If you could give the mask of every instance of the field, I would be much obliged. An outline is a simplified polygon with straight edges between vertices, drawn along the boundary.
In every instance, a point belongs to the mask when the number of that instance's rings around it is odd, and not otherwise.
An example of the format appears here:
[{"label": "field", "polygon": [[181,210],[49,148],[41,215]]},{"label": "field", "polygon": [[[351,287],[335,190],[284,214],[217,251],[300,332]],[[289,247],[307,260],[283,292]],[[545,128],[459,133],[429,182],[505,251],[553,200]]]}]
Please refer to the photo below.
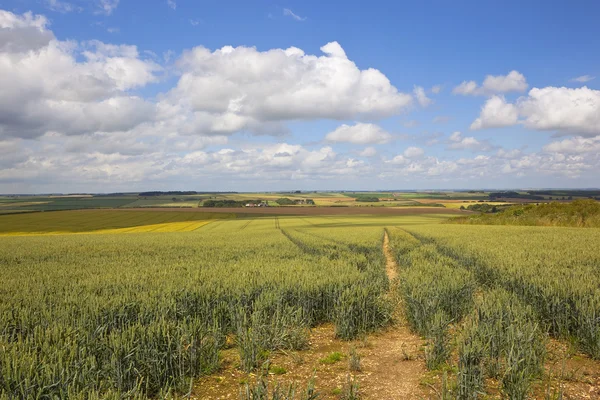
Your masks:
[{"label": "field", "polygon": [[[127,193],[103,195],[82,194],[33,196],[25,195],[0,196],[0,215],[14,212],[72,210],[79,209],[150,208],[179,208],[183,209],[203,207],[207,200],[220,201],[230,200],[240,202],[259,199],[267,202],[272,207],[280,207],[276,200],[284,198],[294,201],[312,199],[315,207],[419,207],[460,208],[461,205],[466,207],[473,203],[487,203],[490,199],[488,192],[348,192],[313,192],[226,193],[165,192]],[[510,203],[537,202],[541,200],[528,200],[524,198],[510,199]],[[572,198],[580,198],[581,192],[559,192]],[[550,202],[549,192],[543,192],[545,196],[537,196]],[[290,208],[308,207],[306,205],[289,205]],[[496,201],[492,204],[505,204],[507,200],[501,202]],[[366,197],[378,201],[363,201]],[[588,192],[592,195],[597,193]]]},{"label": "field", "polygon": [[309,398],[312,388],[324,399],[452,398],[571,399],[600,397],[600,228],[581,228],[439,224],[461,211],[440,208],[344,207],[285,207],[260,210],[139,209],[60,211],[0,216],[0,398],[164,398],[168,397],[266,399],[261,391],[288,393],[288,384],[295,384],[296,399]]}]

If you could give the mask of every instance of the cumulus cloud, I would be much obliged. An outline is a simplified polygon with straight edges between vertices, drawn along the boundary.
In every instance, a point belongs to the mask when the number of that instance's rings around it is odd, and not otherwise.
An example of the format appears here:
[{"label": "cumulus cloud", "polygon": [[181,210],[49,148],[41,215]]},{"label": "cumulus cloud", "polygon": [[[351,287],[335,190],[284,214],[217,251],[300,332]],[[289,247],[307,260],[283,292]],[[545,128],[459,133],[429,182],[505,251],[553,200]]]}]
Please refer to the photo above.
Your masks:
[{"label": "cumulus cloud", "polygon": [[479,89],[480,89],[475,81],[463,81],[463,82],[454,88],[452,92],[454,94],[468,95],[472,95],[479,94]]},{"label": "cumulus cloud", "polygon": [[600,136],[588,138],[578,136],[573,138],[552,142],[544,146],[543,150],[547,152],[567,154],[586,154],[584,153],[600,155]]},{"label": "cumulus cloud", "polygon": [[[34,184],[47,190],[51,186],[43,182],[51,181],[54,192],[59,189],[62,182],[86,190],[98,191],[103,184],[120,189],[144,188],[147,184],[170,185],[177,184],[188,188],[191,181],[199,181],[207,184],[213,180],[220,182],[227,181],[235,187],[246,182],[260,181],[263,185],[273,181],[278,188],[296,181],[326,180],[339,181],[345,179],[351,180],[370,172],[370,166],[364,161],[338,155],[328,145],[311,151],[299,145],[283,143],[238,149],[229,148],[213,151],[191,149],[182,154],[165,151],[155,145],[151,151],[142,149],[126,153],[116,152],[83,151],[63,152],[59,141],[54,142],[52,137],[41,138],[47,151],[35,153],[14,161],[13,165],[0,169],[0,188],[9,187],[17,175],[21,184]],[[80,138],[62,138],[73,141]],[[4,144],[0,142],[0,155]]]},{"label": "cumulus cloud", "polygon": [[364,150],[359,153],[360,156],[365,157],[372,157],[376,155],[377,154],[377,150],[373,147],[366,147]]},{"label": "cumulus cloud", "polygon": [[585,83],[595,79],[595,77],[593,76],[588,75],[585,75],[581,76],[570,79],[570,81],[574,82]]},{"label": "cumulus cloud", "polygon": [[526,128],[537,130],[554,131],[560,135],[577,135],[591,137],[600,134],[600,91],[591,89],[584,87],[572,89],[564,87],[556,87],[534,88],[530,90],[527,96],[520,97],[515,104],[509,104],[502,96],[494,96],[488,100],[482,108],[480,116],[471,124],[471,129],[481,129],[513,125],[520,121]]},{"label": "cumulus cloud", "polygon": [[481,110],[480,117],[478,118],[471,124],[470,129],[474,130],[490,128],[495,128],[508,126],[516,124],[518,120],[519,113],[516,106],[507,102],[503,96],[493,96],[487,100]]},{"label": "cumulus cloud", "polygon": [[190,125],[196,125],[199,120],[202,129],[216,129],[220,132],[233,132],[246,129],[253,129],[263,124],[294,120],[374,118],[391,116],[400,113],[411,104],[412,97],[397,90],[381,72],[375,69],[360,70],[346,55],[342,47],[335,41],[321,47],[324,56],[307,55],[299,48],[275,49],[261,52],[254,48],[226,46],[213,52],[203,47],[197,47],[184,53],[177,64],[182,73],[177,86],[165,95],[158,106],[163,109],[169,109],[172,114],[187,120]]},{"label": "cumulus cloud", "polygon": [[176,10],[177,6],[177,4],[175,0],[167,0],[167,4],[171,9]]},{"label": "cumulus cloud", "polygon": [[572,134],[591,137],[600,134],[600,91],[591,89],[585,86],[581,88],[571,89],[563,87],[556,87],[534,88],[529,92],[528,96],[520,98],[517,102],[517,106],[527,128],[539,130],[552,130],[564,135]]},{"label": "cumulus cloud", "polygon": [[417,86],[415,84],[413,92],[418,102],[422,107],[426,107],[432,104],[433,102],[434,101],[429,98],[428,98],[423,87]]},{"label": "cumulus cloud", "polygon": [[[47,22],[45,18],[27,13],[20,16],[4,11],[0,16],[0,31],[9,33],[0,35],[4,40],[0,45],[4,51],[0,53],[0,136],[36,137],[50,131],[72,134],[80,134],[101,130],[107,131],[129,129],[153,116],[154,105],[127,92],[157,80],[155,73],[161,68],[153,62],[141,59],[135,46],[115,46],[96,41],[81,43],[57,41],[47,29]],[[23,31],[32,33],[33,28],[37,36],[20,36]]]},{"label": "cumulus cloud", "polygon": [[501,75],[495,76],[491,75],[487,75],[480,87],[475,81],[464,81],[453,89],[453,94],[470,95],[491,95],[499,93],[518,92],[523,92],[529,87],[524,76],[524,75],[515,70],[514,70],[505,75]]},{"label": "cumulus cloud", "polygon": [[[184,53],[176,63],[179,80],[174,88],[159,95],[154,103],[134,95],[130,92],[157,81],[162,68],[150,58],[142,56],[136,46],[109,44],[94,40],[82,43],[56,40],[45,17],[28,13],[19,16],[3,10],[0,14],[0,83],[0,136],[36,137],[51,131],[71,135],[102,131],[127,130],[141,124],[185,135],[221,135],[244,131],[260,134],[278,135],[288,133],[285,122],[294,120],[380,118],[399,114],[411,104],[412,96],[399,92],[380,71],[373,69],[360,70],[337,42],[328,43],[321,48],[322,56],[308,55],[298,48],[277,49],[261,52],[254,48],[226,46],[214,51],[198,47]],[[105,0],[100,3],[108,11],[114,9],[119,2]],[[379,132],[379,142],[384,140]]]},{"label": "cumulus cloud", "polygon": [[485,141],[480,141],[473,137],[467,137],[463,136],[461,132],[455,131],[457,132],[452,133],[448,141],[448,149],[455,150],[463,150],[482,151],[486,151],[490,150],[491,146]]},{"label": "cumulus cloud", "polygon": [[431,88],[431,92],[434,94],[438,94],[442,91],[443,87],[443,85],[435,85]]},{"label": "cumulus cloud", "polygon": [[16,53],[39,49],[47,45],[54,39],[53,33],[47,29],[48,21],[45,16],[37,15],[33,15],[30,11],[21,15],[17,15],[7,11],[0,10],[0,52],[12,53]]},{"label": "cumulus cloud", "polygon": [[411,147],[406,148],[403,154],[405,158],[416,158],[420,157],[424,155],[424,151],[422,148],[416,147],[411,146]]},{"label": "cumulus cloud", "polygon": [[358,123],[351,126],[344,124],[334,130],[326,135],[325,140],[332,143],[345,142],[356,144],[381,144],[390,142],[392,139],[392,135],[377,125],[368,123]]}]

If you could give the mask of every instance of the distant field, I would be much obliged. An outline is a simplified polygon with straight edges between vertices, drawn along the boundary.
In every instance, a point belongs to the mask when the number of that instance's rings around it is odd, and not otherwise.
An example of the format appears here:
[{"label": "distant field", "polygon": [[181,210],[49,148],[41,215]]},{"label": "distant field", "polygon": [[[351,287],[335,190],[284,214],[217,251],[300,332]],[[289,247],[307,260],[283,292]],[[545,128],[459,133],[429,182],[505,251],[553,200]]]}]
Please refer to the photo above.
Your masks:
[{"label": "distant field", "polygon": [[34,211],[67,210],[91,208],[117,208],[131,203],[135,201],[138,197],[93,197],[89,196],[81,197],[31,197],[30,196],[17,198],[3,198],[0,204],[0,210],[9,209],[22,209]]},{"label": "distant field", "polygon": [[204,213],[200,212],[188,213],[173,211],[166,212],[148,211],[92,210],[34,213],[0,216],[0,235],[49,234],[80,233],[128,233],[151,232],[182,232],[196,230],[212,221],[221,219],[234,218],[235,214],[227,213]]},{"label": "distant field", "polygon": [[385,207],[365,205],[366,206],[346,207],[311,207],[301,206],[279,207],[262,207],[248,208],[244,207],[236,208],[210,208],[188,209],[153,209],[156,211],[168,211],[213,213],[233,213],[241,215],[350,215],[421,215],[428,214],[450,216],[468,215],[469,212],[456,209],[447,209],[439,207],[416,206],[398,207]]},{"label": "distant field", "polygon": [[198,207],[200,200],[187,200],[184,198],[179,201],[174,201],[171,199],[140,199],[122,206],[121,207],[131,208],[136,207],[156,207],[179,208],[194,208]]}]

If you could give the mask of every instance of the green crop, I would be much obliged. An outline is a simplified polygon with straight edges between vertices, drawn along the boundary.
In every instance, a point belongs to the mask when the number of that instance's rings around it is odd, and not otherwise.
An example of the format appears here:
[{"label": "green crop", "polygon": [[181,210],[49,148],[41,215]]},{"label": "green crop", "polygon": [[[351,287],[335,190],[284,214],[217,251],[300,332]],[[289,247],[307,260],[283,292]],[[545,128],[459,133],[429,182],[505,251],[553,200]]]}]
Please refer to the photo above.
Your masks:
[{"label": "green crop", "polygon": [[[347,340],[382,326],[389,320],[390,306],[383,296],[388,288],[381,245],[384,228],[370,225],[352,230],[310,224],[301,218],[269,218],[216,220],[193,232],[120,234],[4,236],[0,238],[0,262],[3,278],[0,284],[0,398],[85,398],[89,394],[99,397],[144,398],[188,393],[192,380],[220,368],[220,351],[225,345],[227,335],[235,335],[242,369],[249,371],[259,367],[275,349],[304,349],[308,343],[308,328],[320,323],[333,321],[338,336]],[[52,227],[20,225],[25,231],[52,231],[62,222],[56,215],[26,215],[31,221],[46,222]],[[63,214],[72,218],[80,214],[82,226],[98,229],[99,221],[86,222],[85,218],[101,211]],[[181,223],[174,212],[161,213],[165,223]],[[149,213],[133,211],[117,215],[131,218],[152,217]],[[80,231],[72,221],[62,221],[65,228]],[[334,222],[327,218],[315,221],[324,225]]]}]

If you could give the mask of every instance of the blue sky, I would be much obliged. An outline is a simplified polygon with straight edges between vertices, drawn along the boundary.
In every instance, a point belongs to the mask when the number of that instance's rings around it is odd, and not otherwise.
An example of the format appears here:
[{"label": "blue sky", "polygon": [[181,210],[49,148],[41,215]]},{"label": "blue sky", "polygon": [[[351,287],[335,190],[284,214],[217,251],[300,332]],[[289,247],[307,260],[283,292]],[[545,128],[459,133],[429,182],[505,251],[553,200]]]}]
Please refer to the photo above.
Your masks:
[{"label": "blue sky", "polygon": [[598,48],[600,5],[597,1],[563,2],[555,1],[501,2],[461,1],[375,2],[260,1],[0,0],[0,83],[5,89],[0,101],[0,192],[105,191],[168,189],[207,190],[358,189],[515,188],[536,187],[597,187],[600,159],[600,58]]}]

